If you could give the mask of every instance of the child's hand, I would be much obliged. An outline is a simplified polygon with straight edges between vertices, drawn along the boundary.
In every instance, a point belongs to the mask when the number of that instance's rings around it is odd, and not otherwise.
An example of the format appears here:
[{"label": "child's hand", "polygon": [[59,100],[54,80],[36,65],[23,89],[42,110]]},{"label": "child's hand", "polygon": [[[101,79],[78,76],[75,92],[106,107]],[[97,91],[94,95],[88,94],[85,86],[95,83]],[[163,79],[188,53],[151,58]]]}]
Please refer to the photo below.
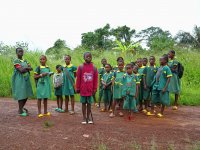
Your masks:
[{"label": "child's hand", "polygon": [[43,77],[48,75],[48,73],[42,73],[41,76]]},{"label": "child's hand", "polygon": [[163,95],[166,91],[166,88],[163,88],[162,93]]}]

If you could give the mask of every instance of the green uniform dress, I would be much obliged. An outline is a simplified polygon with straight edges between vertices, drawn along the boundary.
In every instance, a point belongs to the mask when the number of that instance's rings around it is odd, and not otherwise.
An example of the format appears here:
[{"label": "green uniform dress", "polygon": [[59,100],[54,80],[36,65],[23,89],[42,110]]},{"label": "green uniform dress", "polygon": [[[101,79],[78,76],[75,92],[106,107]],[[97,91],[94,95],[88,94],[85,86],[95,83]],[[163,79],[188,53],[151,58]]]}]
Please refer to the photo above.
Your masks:
[{"label": "green uniform dress", "polygon": [[[124,103],[123,108],[129,110],[136,110],[136,98],[135,100],[136,88],[137,84],[140,84],[140,80],[139,80],[138,76],[137,76],[133,74],[131,75],[125,74],[123,78],[123,83],[122,96],[126,98],[125,99]],[[127,95],[127,92],[129,92],[129,95]]]},{"label": "green uniform dress", "polygon": [[[63,95],[70,96],[74,95],[75,93],[74,85],[75,83],[75,79],[74,74],[77,70],[77,67],[72,64],[68,65],[69,66],[65,65],[63,68],[63,90],[62,88],[63,92]],[[70,80],[69,78],[70,76]]]},{"label": "green uniform dress", "polygon": [[[41,77],[38,79],[36,92],[37,94],[37,99],[49,99],[51,96],[51,83],[50,76],[49,74],[43,77]],[[35,74],[39,74],[37,75],[44,73],[49,73],[51,72],[49,67],[47,66],[40,66],[35,69]]]},{"label": "green uniform dress", "polygon": [[158,70],[155,77],[154,78],[153,84],[152,97],[152,101],[154,104],[159,103],[164,104],[162,105],[167,105],[167,107],[170,103],[169,94],[169,85],[167,88],[165,93],[163,95],[162,91],[166,84],[169,77],[173,76],[172,75],[170,68],[166,65],[167,66],[161,66]]},{"label": "green uniform dress", "polygon": [[60,73],[55,73],[53,76],[54,91],[55,96],[62,96],[62,92],[63,80],[63,73],[62,72]]},{"label": "green uniform dress", "polygon": [[24,73],[20,73],[16,68],[16,66],[21,67],[23,68],[28,67],[29,63],[25,60],[15,59],[13,63],[14,63],[14,72],[12,78],[12,90],[13,96],[15,100],[23,100],[28,98],[29,97],[33,96],[32,85],[31,87],[30,77],[30,73],[28,72]]},{"label": "green uniform dress", "polygon": [[105,73],[102,78],[101,80],[105,82],[103,83],[109,84],[110,84],[110,85],[105,88],[107,89],[104,89],[103,96],[104,104],[110,104],[110,103],[112,99],[111,84],[111,81],[113,77],[113,73],[111,72],[109,73]]},{"label": "green uniform dress", "polygon": [[140,101],[138,102],[143,101],[143,93],[144,89],[143,78],[144,73],[143,73],[145,66],[143,66],[139,68],[138,71],[139,76],[138,76],[140,81],[140,85],[139,90],[138,101]]},{"label": "green uniform dress", "polygon": [[115,72],[114,73],[113,75],[115,79],[113,90],[113,99],[117,101],[121,99],[122,99],[122,93],[123,83],[123,79],[125,72],[123,71],[119,71],[119,70]]},{"label": "green uniform dress", "polygon": [[147,66],[145,67],[143,72],[146,83],[147,89],[145,90],[144,88],[143,95],[144,100],[149,100],[151,99],[152,91],[152,83],[154,79],[155,74],[156,75],[158,68],[158,66],[157,68],[154,64],[154,66]]},{"label": "green uniform dress", "polygon": [[170,70],[172,71],[172,76],[170,80],[169,88],[169,92],[177,94],[181,93],[180,92],[180,80],[178,76],[178,62],[175,58],[174,60],[170,60],[168,63],[169,68],[171,69],[175,66],[177,66],[175,70],[174,71]]},{"label": "green uniform dress", "polygon": [[99,88],[99,98],[102,98],[103,94],[103,86],[101,82],[101,79],[102,77],[105,73],[105,67],[102,67],[98,69],[99,77],[100,81]]}]

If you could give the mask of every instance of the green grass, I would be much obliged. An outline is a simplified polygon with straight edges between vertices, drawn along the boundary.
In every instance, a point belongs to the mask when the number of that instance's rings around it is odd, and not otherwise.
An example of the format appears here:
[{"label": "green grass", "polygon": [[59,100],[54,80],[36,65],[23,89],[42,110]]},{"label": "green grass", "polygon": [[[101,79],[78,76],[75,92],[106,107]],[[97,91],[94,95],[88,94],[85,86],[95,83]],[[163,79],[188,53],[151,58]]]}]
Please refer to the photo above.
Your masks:
[{"label": "green grass", "polygon": [[[183,105],[200,105],[200,69],[200,61],[198,61],[200,54],[198,51],[184,50],[175,49],[177,53],[177,59],[184,65],[185,69],[184,75],[182,79],[182,83],[181,88],[182,88],[181,97],[179,102]],[[12,97],[11,90],[11,79],[13,71],[13,66],[12,62],[16,55],[13,54],[9,56],[4,56],[0,55],[0,90],[0,97]],[[111,65],[116,65],[116,58],[121,54],[118,52],[110,51],[100,52],[96,51],[92,51],[93,59],[94,64],[98,67],[102,65],[100,64],[102,58],[106,58]],[[167,51],[163,52],[141,51],[136,53],[136,55],[129,55],[125,56],[125,64],[135,60],[140,57],[148,57],[154,55],[157,60],[157,65],[159,57],[163,54],[168,52]],[[31,64],[34,69],[39,65],[39,57],[43,52],[35,52],[31,51],[25,53],[24,58],[28,60]],[[83,50],[77,50],[75,51],[66,51],[66,54],[70,54],[72,57],[72,63],[77,66],[83,63]],[[51,70],[55,72],[55,66],[58,64],[64,65],[64,62],[62,58],[56,59],[52,56],[47,56],[48,60],[46,65],[50,66]],[[35,90],[35,85],[33,77],[33,70],[31,73],[31,79],[34,95],[36,95]],[[53,86],[52,88],[52,99],[56,99],[53,93]],[[175,96],[171,95],[172,103]],[[78,100],[80,96],[76,95],[76,100]],[[36,98],[35,96],[32,98]]]}]

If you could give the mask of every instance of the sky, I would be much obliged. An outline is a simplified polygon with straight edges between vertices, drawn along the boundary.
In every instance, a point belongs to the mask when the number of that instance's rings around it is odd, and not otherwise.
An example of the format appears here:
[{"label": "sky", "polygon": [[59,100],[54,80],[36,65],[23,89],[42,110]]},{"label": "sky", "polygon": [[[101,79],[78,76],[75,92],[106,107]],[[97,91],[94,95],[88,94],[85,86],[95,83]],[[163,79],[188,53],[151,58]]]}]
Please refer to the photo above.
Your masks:
[{"label": "sky", "polygon": [[29,48],[33,50],[37,49],[44,50],[52,46],[57,39],[65,40],[69,47],[73,48],[81,44],[81,34],[87,32],[92,31],[109,23],[114,28],[118,26],[126,25],[138,31],[152,26],[156,26],[160,27],[164,30],[169,30],[174,36],[180,29],[191,33],[194,25],[200,26],[200,0],[0,0],[0,17],[1,21],[0,26],[0,40],[6,44],[13,45],[18,41],[29,42]]}]

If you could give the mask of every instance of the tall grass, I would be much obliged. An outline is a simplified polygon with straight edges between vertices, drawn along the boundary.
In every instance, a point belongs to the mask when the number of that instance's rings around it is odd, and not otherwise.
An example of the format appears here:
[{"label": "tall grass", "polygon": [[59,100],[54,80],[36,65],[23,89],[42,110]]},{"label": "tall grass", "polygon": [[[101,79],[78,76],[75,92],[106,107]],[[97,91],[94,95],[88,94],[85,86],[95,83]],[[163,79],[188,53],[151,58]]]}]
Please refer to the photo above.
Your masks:
[{"label": "tall grass", "polygon": [[[200,57],[200,53],[198,51],[178,50],[177,48],[177,59],[184,65],[185,69],[184,75],[182,79],[181,86],[182,90],[180,100],[180,104],[187,105],[200,105],[200,69],[200,61],[197,59]],[[12,97],[11,88],[11,79],[13,72],[13,65],[12,63],[15,57],[14,54],[10,56],[6,56],[0,55],[0,97]],[[111,65],[116,65],[116,58],[121,54],[117,52],[105,51],[104,52],[92,51],[93,58],[93,62],[97,67],[101,67],[101,59],[106,58]],[[135,60],[140,57],[148,57],[152,55],[156,56],[156,62],[159,66],[158,60],[160,56],[168,52],[158,52],[146,51],[136,52],[136,55],[130,55],[125,56],[125,64]],[[32,52],[26,52],[23,59],[27,59],[31,64],[34,69],[39,65],[39,57],[43,52],[36,52],[30,51]],[[70,54],[72,58],[72,64],[77,66],[83,63],[83,55],[84,51],[78,50],[74,51],[68,51],[67,54]],[[48,60],[46,65],[50,66],[51,70],[55,72],[55,66],[58,64],[65,65],[63,58],[56,59],[52,56],[47,56]],[[33,70],[31,73],[31,78],[32,86],[34,91],[34,95],[36,95],[35,90],[35,85],[33,77]],[[52,99],[56,99],[53,93],[53,86],[52,88]],[[175,96],[171,95],[172,102]],[[77,101],[79,98],[77,95],[76,97]],[[35,96],[32,98],[36,98]]]}]

